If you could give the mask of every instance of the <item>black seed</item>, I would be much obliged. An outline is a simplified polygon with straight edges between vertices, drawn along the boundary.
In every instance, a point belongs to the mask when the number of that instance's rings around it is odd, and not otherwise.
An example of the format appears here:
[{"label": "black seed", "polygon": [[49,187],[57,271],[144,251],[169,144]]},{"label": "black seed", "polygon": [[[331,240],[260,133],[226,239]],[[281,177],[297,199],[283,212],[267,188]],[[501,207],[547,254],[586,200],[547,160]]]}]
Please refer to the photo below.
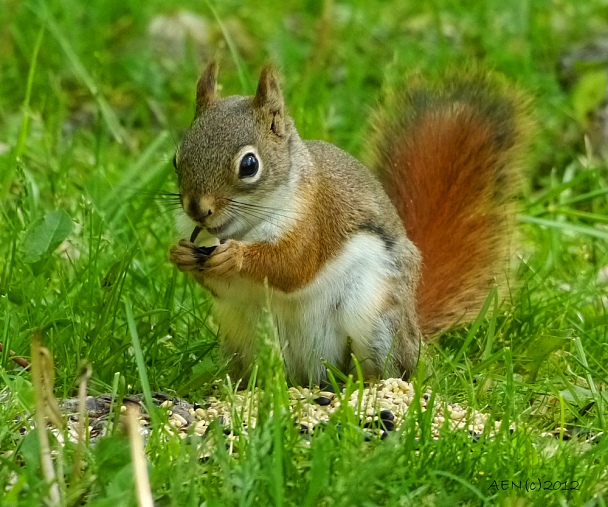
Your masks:
[{"label": "black seed", "polygon": [[395,428],[394,422],[389,420],[381,420],[381,427],[382,427],[387,431],[393,431]]},{"label": "black seed", "polygon": [[425,393],[423,395],[423,399],[427,400],[428,401],[430,397],[429,394]]},{"label": "black seed", "polygon": [[223,432],[225,435],[229,435],[233,432],[232,431],[229,427],[225,427],[227,428],[224,428]]},{"label": "black seed", "polygon": [[202,229],[200,226],[196,226],[193,231],[190,238],[190,242],[193,243],[195,241]]},{"label": "black seed", "polygon": [[196,246],[193,248],[193,252],[196,258],[198,264],[202,265],[205,264],[211,254],[216,248],[216,246],[206,247],[201,246],[201,247]]},{"label": "black seed", "polygon": [[394,419],[394,414],[389,410],[382,410],[380,413],[380,419],[382,419],[384,421],[393,421]]},{"label": "black seed", "polygon": [[322,396],[319,397],[314,399],[314,402],[321,406],[326,406],[331,404],[331,400],[329,398]]},{"label": "black seed", "polygon": [[198,254],[206,257],[210,256],[213,251],[217,248],[217,246],[213,246],[207,247],[202,246],[200,247],[196,247],[195,250]]}]

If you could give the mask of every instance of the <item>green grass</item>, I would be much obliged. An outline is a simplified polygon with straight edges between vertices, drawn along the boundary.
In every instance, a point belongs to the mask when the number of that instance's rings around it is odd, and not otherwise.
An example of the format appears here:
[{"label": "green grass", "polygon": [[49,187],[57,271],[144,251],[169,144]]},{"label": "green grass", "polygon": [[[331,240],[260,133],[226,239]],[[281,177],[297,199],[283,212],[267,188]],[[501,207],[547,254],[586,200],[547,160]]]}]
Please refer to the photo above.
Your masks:
[{"label": "green grass", "polygon": [[[608,10],[602,0],[483,2],[444,0],[429,2],[356,1],[339,3],[321,2],[235,2],[154,1],[0,0],[0,343],[0,371],[0,505],[41,505],[50,492],[41,475],[37,432],[21,436],[18,429],[34,408],[32,379],[9,359],[8,349],[29,358],[32,335],[39,330],[55,361],[55,396],[75,396],[83,360],[93,367],[88,393],[173,392],[199,402],[211,391],[210,382],[222,374],[210,302],[202,290],[168,264],[167,251],[175,240],[173,204],[162,193],[176,191],[171,161],[178,141],[192,119],[196,78],[208,56],[220,57],[223,93],[253,93],[258,70],[270,58],[282,68],[286,101],[303,138],[323,138],[364,159],[369,114],[385,86],[398,86],[412,70],[435,76],[447,67],[477,61],[502,73],[534,97],[539,129],[527,173],[527,187],[522,214],[519,284],[513,288],[511,302],[471,327],[446,334],[437,346],[429,347],[414,379],[418,387],[429,385],[441,398],[489,413],[504,426],[496,436],[473,441],[466,432],[443,431],[440,440],[430,438],[428,415],[413,409],[403,431],[385,440],[366,442],[346,408],[311,442],[301,439],[285,410],[285,387],[271,355],[261,364],[259,382],[266,387],[260,427],[241,438],[237,456],[226,453],[220,427],[211,438],[182,440],[165,432],[159,413],[147,447],[152,491],[158,505],[600,505],[608,492],[608,394],[607,284],[598,283],[598,272],[607,265],[607,162],[584,141],[590,113],[602,99],[604,65],[577,65],[578,80],[561,85],[560,54],[608,29]],[[75,447],[54,447],[63,505],[135,505],[130,448],[119,430],[83,452],[84,475],[73,474]],[[154,17],[187,9],[207,18],[207,50],[188,39],[176,55],[151,40],[147,30]],[[577,481],[577,490],[525,492],[510,485],[498,490],[493,483],[539,481]],[[594,443],[540,436],[545,431],[597,436]],[[200,462],[198,446],[206,446],[212,457]]]}]

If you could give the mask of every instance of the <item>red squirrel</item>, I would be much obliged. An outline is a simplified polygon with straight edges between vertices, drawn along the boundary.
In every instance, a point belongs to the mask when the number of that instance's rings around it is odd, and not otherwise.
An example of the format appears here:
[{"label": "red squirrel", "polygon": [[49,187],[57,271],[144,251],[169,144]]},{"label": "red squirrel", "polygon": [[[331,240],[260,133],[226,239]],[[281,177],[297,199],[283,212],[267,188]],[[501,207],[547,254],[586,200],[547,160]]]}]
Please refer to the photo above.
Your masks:
[{"label": "red squirrel", "polygon": [[[180,270],[188,272],[213,295],[223,352],[231,358],[232,370],[237,377],[245,377],[256,355],[256,327],[267,303],[266,290],[270,291],[270,309],[277,331],[289,381],[301,384],[324,382],[327,376],[324,360],[346,372],[353,371],[352,354],[356,357],[367,381],[390,375],[408,378],[418,362],[422,341],[456,324],[475,318],[492,287],[505,275],[521,162],[527,143],[528,101],[495,76],[476,72],[467,77],[453,76],[443,88],[416,80],[376,116],[372,138],[374,166],[379,178],[352,156],[328,142],[302,140],[286,110],[278,76],[272,65],[262,69],[255,96],[217,97],[217,65],[210,63],[197,84],[195,119],[178,148],[174,161],[182,206],[194,229],[192,237],[172,247],[169,258]],[[200,232],[217,239],[215,247],[200,246]]]}]

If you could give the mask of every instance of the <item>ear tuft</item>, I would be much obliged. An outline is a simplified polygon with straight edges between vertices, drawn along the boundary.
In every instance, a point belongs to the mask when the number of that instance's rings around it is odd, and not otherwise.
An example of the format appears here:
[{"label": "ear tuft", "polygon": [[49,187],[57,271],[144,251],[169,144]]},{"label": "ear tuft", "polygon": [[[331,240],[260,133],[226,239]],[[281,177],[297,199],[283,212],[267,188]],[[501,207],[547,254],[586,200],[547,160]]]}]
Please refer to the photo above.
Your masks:
[{"label": "ear tuft", "polygon": [[279,136],[284,135],[285,129],[285,125],[284,102],[277,72],[272,65],[267,65],[262,69],[253,106],[268,113],[271,117],[270,130]]},{"label": "ear tuft", "polygon": [[197,85],[195,118],[197,117],[217,99],[216,91],[217,73],[218,66],[216,61],[211,61],[207,66],[198,81]]}]

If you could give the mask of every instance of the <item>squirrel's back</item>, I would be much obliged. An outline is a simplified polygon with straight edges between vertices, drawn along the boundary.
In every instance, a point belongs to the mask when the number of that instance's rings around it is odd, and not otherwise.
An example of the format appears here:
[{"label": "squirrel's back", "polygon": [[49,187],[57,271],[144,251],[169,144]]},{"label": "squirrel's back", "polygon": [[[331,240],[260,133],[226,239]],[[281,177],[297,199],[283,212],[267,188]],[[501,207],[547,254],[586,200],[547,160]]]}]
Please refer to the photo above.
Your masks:
[{"label": "squirrel's back", "polygon": [[385,189],[397,207],[409,237],[422,253],[421,277],[417,297],[419,321],[423,335],[430,336],[459,322],[470,320],[478,313],[492,286],[497,283],[500,292],[504,290],[509,256],[509,241],[516,212],[516,198],[520,188],[520,167],[530,126],[527,112],[528,100],[519,92],[509,87],[493,74],[474,72],[463,76],[448,76],[447,85],[441,87],[418,80],[409,86],[375,121],[374,165],[381,176]]}]

